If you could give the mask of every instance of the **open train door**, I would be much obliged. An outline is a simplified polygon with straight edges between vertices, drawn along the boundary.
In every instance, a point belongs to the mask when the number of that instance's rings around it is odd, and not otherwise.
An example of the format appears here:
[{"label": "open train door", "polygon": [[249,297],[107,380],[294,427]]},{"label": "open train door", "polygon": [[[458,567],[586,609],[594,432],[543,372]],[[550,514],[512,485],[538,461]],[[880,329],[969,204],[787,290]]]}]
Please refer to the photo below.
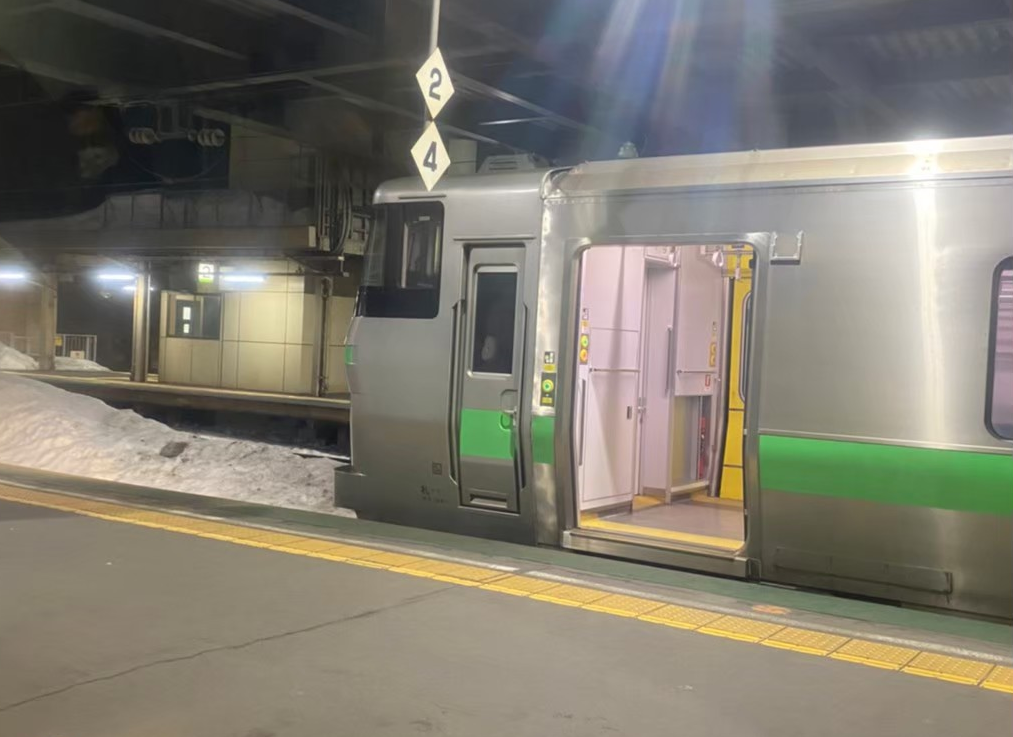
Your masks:
[{"label": "open train door", "polygon": [[757,410],[748,399],[756,372],[758,306],[764,272],[761,264],[771,240],[765,233],[724,237],[629,238],[587,244],[574,252],[569,363],[563,369],[572,374],[572,398],[566,412],[570,415],[572,468],[567,479],[572,504],[562,542],[570,548],[744,576],[757,532],[747,523],[758,504],[758,472],[754,447]]}]

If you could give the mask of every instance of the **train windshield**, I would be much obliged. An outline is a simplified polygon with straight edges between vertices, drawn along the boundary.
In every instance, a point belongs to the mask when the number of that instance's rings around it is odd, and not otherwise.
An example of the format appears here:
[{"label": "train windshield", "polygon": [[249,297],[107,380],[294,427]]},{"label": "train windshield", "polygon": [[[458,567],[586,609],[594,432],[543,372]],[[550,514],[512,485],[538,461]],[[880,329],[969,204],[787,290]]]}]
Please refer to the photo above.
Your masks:
[{"label": "train windshield", "polygon": [[357,315],[369,317],[432,318],[437,315],[440,281],[440,267],[442,251],[443,205],[437,202],[380,205],[365,256],[363,280],[357,303]]}]

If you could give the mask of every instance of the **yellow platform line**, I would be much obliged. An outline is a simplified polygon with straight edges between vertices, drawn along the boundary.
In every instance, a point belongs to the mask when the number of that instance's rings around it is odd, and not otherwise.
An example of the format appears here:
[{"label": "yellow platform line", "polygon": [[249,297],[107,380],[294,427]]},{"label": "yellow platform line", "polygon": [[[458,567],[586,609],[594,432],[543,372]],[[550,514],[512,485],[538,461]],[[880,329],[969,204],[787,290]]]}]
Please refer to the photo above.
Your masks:
[{"label": "yellow platform line", "polygon": [[107,520],[260,548],[266,551],[305,556],[408,575],[595,612],[688,631],[842,661],[1006,693],[1013,694],[1013,668],[984,661],[956,657],[836,634],[672,604],[647,597],[614,593],[591,586],[575,585],[486,567],[326,539],[141,508],[68,495],[24,489],[0,484],[0,499]]},{"label": "yellow platform line", "polygon": [[736,551],[742,547],[743,542],[738,540],[656,528],[601,519],[597,515],[582,513],[580,519],[580,528],[598,530],[636,536],[714,548],[729,551]]}]

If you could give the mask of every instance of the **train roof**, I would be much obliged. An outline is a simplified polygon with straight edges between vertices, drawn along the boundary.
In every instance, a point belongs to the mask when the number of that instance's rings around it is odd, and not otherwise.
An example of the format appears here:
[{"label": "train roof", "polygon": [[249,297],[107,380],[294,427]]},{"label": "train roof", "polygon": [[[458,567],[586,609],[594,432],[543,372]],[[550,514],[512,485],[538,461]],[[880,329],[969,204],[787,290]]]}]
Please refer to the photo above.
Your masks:
[{"label": "train roof", "polygon": [[379,187],[374,200],[377,204],[412,199],[489,195],[543,194],[546,198],[588,196],[610,192],[714,186],[800,184],[833,181],[907,180],[962,175],[988,175],[1013,176],[1013,135],[987,137],[764,150],[587,162],[570,169],[544,169],[444,177],[431,194],[425,190],[419,177],[392,180]]},{"label": "train roof", "polygon": [[511,172],[453,175],[444,176],[431,192],[427,192],[420,177],[403,178],[387,181],[377,188],[374,198],[376,204],[390,203],[404,200],[456,197],[463,195],[501,195],[532,194],[538,197],[543,191],[546,180],[553,170],[549,169],[533,169]]},{"label": "train roof", "polygon": [[692,187],[816,182],[821,181],[928,178],[943,176],[981,174],[1013,175],[1013,135],[987,137],[767,150],[620,160],[583,163],[554,181],[553,196],[583,196],[606,192]]}]

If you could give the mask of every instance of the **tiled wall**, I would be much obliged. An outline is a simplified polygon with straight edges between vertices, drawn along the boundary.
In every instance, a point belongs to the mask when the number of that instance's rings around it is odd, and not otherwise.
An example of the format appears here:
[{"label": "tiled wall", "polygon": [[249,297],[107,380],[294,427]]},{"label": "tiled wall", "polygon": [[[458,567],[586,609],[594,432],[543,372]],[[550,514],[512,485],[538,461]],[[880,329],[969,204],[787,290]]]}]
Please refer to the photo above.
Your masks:
[{"label": "tiled wall", "polygon": [[305,294],[305,277],[296,273],[298,267],[290,262],[252,262],[232,267],[236,272],[268,274],[262,284],[221,286],[222,304],[221,340],[166,338],[167,293],[163,296],[160,382],[189,384],[245,390],[309,394],[313,391],[314,365],[314,346],[318,340],[321,300],[317,294]]}]

